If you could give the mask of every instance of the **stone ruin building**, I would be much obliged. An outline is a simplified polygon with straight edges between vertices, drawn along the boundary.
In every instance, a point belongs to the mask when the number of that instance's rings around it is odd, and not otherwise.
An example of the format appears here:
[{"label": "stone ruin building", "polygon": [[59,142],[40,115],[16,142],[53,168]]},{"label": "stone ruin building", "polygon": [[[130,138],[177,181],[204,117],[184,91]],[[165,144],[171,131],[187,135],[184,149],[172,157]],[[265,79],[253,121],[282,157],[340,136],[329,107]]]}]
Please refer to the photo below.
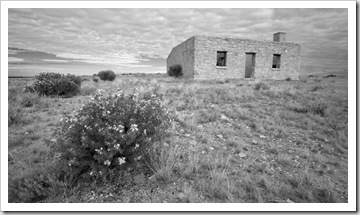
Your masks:
[{"label": "stone ruin building", "polygon": [[279,80],[289,78],[297,81],[300,67],[300,58],[301,48],[299,44],[291,43],[285,41],[286,33],[282,32],[278,32],[273,35],[273,41],[260,41],[236,38],[229,38],[205,36],[194,36],[173,48],[167,59],[167,70],[169,70],[170,66],[178,64],[182,66],[183,77],[188,78],[192,78],[200,80],[207,79],[243,79],[247,78],[254,79],[275,79]]}]

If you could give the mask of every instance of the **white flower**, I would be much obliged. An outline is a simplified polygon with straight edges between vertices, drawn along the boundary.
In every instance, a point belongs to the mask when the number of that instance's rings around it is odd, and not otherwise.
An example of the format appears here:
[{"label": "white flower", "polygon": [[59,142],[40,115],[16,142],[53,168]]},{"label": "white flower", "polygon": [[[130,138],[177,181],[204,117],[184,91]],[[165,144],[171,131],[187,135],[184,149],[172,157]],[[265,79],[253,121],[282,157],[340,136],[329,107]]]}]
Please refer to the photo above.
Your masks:
[{"label": "white flower", "polygon": [[91,177],[93,175],[93,171],[91,171],[90,174]]},{"label": "white flower", "polygon": [[139,148],[139,144],[135,144],[135,149]]},{"label": "white flower", "polygon": [[123,165],[122,164],[126,163],[125,158],[125,157],[120,158],[119,156],[119,159],[118,157],[119,165]]},{"label": "white flower", "polygon": [[144,131],[145,136],[147,133],[146,132],[146,128]]},{"label": "white flower", "polygon": [[131,131],[138,131],[138,125],[134,124],[132,124],[130,128]]},{"label": "white flower", "polygon": [[101,155],[102,153],[102,148],[100,149],[95,149],[96,152]]},{"label": "white flower", "polygon": [[104,163],[105,165],[110,166],[111,162],[108,160],[107,159]]}]

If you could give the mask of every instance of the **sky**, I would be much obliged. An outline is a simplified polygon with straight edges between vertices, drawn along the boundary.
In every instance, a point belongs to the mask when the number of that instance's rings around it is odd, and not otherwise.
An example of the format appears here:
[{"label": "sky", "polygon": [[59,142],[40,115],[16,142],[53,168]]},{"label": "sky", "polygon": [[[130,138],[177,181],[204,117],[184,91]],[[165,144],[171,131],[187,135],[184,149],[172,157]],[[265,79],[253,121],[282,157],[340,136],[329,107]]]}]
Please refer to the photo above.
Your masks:
[{"label": "sky", "polygon": [[166,73],[166,59],[172,48],[187,39],[195,35],[230,37],[259,40],[272,40],[273,34],[277,32],[286,32],[286,41],[300,44],[302,48],[301,59],[301,74],[324,73],[347,73],[348,47],[348,9],[313,9],[309,8],[279,9],[256,8],[252,9],[228,8],[200,8],[170,9],[162,8],[144,9],[140,8],[90,9],[79,9],[47,8],[31,9],[9,8],[8,13],[8,54],[9,76],[33,76],[40,72],[50,72],[71,73],[81,75],[92,75],[101,70],[110,69],[117,73]]}]

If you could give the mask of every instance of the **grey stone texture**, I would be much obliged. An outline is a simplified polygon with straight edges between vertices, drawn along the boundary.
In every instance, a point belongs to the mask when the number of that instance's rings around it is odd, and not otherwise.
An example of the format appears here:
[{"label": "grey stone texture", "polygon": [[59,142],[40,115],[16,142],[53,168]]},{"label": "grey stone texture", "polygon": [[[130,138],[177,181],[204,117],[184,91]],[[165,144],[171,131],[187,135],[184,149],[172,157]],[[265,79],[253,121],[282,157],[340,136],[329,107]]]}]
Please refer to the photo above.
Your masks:
[{"label": "grey stone texture", "polygon": [[179,64],[182,66],[183,77],[188,78],[194,78],[194,58],[195,44],[194,46],[195,37],[194,37],[189,38],[189,39],[173,48],[167,59],[167,71],[169,70],[170,66],[174,65]]},{"label": "grey stone texture", "polygon": [[[167,69],[176,64],[181,64],[185,78],[192,78],[201,80],[206,79],[245,79],[246,53],[250,53],[255,54],[255,63],[251,77],[257,79],[275,79],[279,80],[289,78],[297,81],[300,68],[300,59],[301,49],[300,45],[293,43],[273,41],[260,41],[245,39],[202,36],[193,36],[184,42],[173,48],[167,59]],[[226,66],[216,66],[218,51],[226,51]],[[280,68],[272,68],[273,64],[273,54],[281,54]],[[286,34],[279,31],[278,35],[274,34],[274,40],[284,41]]]}]

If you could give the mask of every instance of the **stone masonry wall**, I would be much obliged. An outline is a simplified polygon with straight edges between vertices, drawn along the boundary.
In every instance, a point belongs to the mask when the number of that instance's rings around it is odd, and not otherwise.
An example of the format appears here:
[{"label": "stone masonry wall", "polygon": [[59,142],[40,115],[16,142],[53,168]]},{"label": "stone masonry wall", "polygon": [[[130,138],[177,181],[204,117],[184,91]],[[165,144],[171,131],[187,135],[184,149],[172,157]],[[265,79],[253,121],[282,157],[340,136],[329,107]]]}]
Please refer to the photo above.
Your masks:
[{"label": "stone masonry wall", "polygon": [[[258,79],[284,79],[289,77],[294,80],[298,79],[298,74],[300,67],[300,57],[301,47],[297,44],[285,42],[261,41],[233,38],[208,37],[204,36],[195,36],[195,47],[194,78],[197,79],[233,79],[231,78],[241,79],[245,78],[245,71],[246,53],[255,53],[255,65],[254,78]],[[226,67],[216,67],[217,51],[227,51],[226,62]],[[276,69],[272,68],[273,58],[273,54],[281,54],[281,59],[280,68]]]},{"label": "stone masonry wall", "polygon": [[190,38],[184,42],[173,48],[167,59],[167,72],[171,66],[176,64],[180,64],[182,67],[183,77],[188,78],[193,78],[194,76],[194,37]]}]

